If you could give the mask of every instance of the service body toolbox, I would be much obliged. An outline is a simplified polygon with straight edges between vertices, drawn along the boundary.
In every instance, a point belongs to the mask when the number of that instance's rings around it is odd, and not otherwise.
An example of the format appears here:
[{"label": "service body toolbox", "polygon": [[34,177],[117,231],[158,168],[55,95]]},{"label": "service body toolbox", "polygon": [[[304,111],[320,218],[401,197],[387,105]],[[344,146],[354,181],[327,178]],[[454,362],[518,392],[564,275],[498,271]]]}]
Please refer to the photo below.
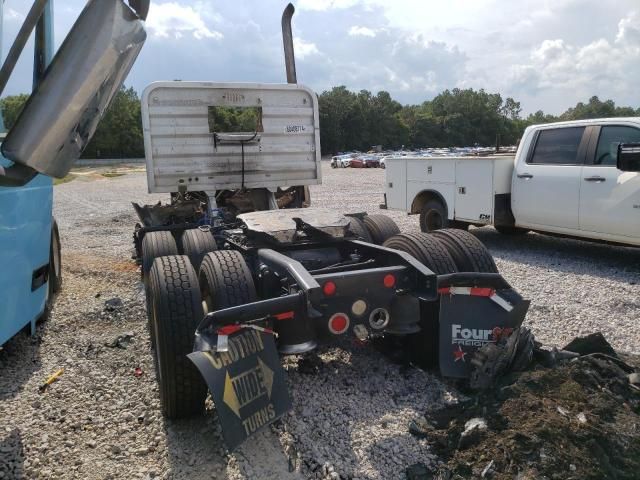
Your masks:
[{"label": "service body toolbox", "polygon": [[491,156],[485,157],[395,157],[387,159],[386,182],[386,204],[389,209],[405,210],[414,213],[421,213],[413,210],[420,207],[412,204],[422,195],[429,193],[436,193],[447,209],[446,213],[449,220],[458,220],[476,224],[493,224],[495,219],[499,224],[502,216],[510,215],[510,195],[514,156]]}]

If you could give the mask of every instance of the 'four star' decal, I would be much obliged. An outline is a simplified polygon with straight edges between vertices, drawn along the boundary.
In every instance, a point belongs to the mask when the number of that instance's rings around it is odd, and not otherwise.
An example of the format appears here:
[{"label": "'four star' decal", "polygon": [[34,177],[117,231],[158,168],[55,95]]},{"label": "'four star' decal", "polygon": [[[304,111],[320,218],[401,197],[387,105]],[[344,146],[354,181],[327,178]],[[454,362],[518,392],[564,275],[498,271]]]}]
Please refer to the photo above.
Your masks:
[{"label": "'four star' decal", "polygon": [[465,361],[465,357],[467,354],[460,346],[459,344],[458,346],[458,350],[454,350],[453,353],[455,359],[454,361],[456,362],[460,360]]}]

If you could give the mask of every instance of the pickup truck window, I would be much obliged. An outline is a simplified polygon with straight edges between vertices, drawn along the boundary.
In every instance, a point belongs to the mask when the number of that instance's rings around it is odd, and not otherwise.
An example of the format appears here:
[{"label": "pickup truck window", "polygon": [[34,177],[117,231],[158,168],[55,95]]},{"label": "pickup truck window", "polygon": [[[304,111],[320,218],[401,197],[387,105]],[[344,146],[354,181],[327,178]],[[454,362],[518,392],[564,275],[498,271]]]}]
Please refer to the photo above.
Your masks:
[{"label": "pickup truck window", "polygon": [[640,129],[628,126],[621,126],[602,126],[600,136],[594,161],[594,165],[613,166],[617,165],[617,157],[618,145],[621,143],[640,143]]},{"label": "pickup truck window", "polygon": [[528,163],[537,164],[578,165],[583,163],[582,159],[578,159],[578,150],[581,142],[585,127],[566,127],[568,128],[547,129],[539,131],[534,151]]}]

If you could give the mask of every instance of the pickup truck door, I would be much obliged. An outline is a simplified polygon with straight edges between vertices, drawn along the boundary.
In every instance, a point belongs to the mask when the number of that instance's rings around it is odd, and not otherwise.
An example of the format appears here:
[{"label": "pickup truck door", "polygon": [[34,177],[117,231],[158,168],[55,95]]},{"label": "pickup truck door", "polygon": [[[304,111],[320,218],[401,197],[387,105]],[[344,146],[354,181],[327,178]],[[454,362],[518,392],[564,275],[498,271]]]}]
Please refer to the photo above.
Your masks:
[{"label": "pickup truck door", "polygon": [[594,130],[589,143],[586,163],[582,170],[581,180],[579,221],[581,230],[591,232],[620,236],[640,238],[640,172],[622,172],[616,168],[618,144],[623,143],[640,143],[640,129],[637,124],[621,124],[590,127]]},{"label": "pickup truck door", "polygon": [[516,164],[512,185],[512,207],[517,225],[530,226],[548,226],[561,228],[579,230],[579,210],[581,177],[588,141],[585,126],[577,127],[560,127],[544,128],[535,132],[528,151],[523,151]]}]

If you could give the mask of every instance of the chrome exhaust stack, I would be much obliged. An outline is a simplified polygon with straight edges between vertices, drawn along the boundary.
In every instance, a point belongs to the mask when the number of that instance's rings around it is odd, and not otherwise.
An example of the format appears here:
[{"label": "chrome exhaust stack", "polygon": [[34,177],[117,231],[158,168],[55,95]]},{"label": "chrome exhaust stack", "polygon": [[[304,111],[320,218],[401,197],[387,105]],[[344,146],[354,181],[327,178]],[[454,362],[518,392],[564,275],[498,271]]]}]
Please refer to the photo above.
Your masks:
[{"label": "chrome exhaust stack", "polygon": [[297,79],[294,48],[291,21],[292,17],[295,12],[295,7],[290,2],[283,11],[281,25],[282,23],[282,34],[283,38],[287,83],[292,84],[297,84]]}]

